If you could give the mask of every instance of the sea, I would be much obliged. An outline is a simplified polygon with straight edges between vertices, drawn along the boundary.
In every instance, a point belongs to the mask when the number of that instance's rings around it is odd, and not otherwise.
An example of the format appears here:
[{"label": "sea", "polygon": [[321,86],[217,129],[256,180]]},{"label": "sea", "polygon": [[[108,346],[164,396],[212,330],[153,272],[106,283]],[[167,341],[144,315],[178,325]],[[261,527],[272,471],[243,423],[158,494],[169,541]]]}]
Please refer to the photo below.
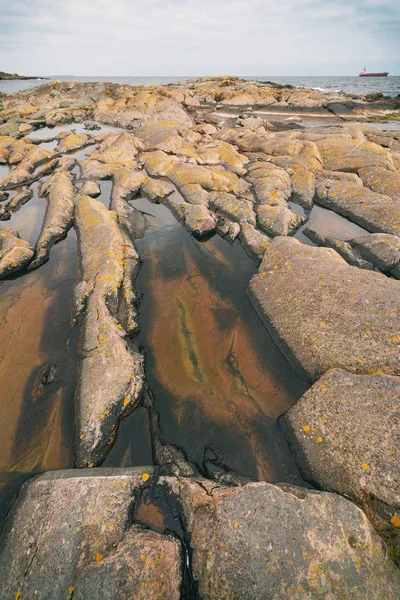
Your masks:
[{"label": "sea", "polygon": [[[349,94],[362,94],[381,93],[386,96],[394,97],[400,95],[400,76],[393,76],[374,78],[361,78],[357,76],[270,76],[249,76],[241,75],[245,79],[293,85],[295,87],[334,91],[342,91]],[[46,79],[53,80],[88,82],[110,82],[135,86],[146,84],[166,84],[184,80],[191,77],[161,76],[142,77],[128,76],[122,77],[106,76],[102,77],[96,76],[77,77],[70,75],[47,76],[42,80],[7,80],[0,81],[0,92],[11,94],[18,91],[35,87],[44,83]]]}]

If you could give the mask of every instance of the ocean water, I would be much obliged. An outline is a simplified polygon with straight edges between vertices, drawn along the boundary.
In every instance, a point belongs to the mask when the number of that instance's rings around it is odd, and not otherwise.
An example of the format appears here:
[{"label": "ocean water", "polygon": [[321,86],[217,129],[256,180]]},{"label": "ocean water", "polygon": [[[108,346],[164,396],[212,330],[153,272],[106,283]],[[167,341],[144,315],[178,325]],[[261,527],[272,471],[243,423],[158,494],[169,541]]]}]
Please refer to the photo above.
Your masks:
[{"label": "ocean water", "polygon": [[[335,91],[341,91],[351,94],[360,94],[381,93],[388,96],[394,97],[400,94],[400,76],[392,76],[377,78],[361,78],[357,76],[348,76],[344,77],[334,76],[284,76],[280,77],[267,75],[249,76],[245,75],[244,78],[252,80],[270,81],[281,84],[288,84],[298,87]],[[166,76],[160,77],[155,76],[147,77],[116,77],[110,76],[100,77],[96,76],[76,77],[70,75],[64,76],[59,75],[55,76],[49,76],[49,80],[62,80],[110,82],[130,85],[134,86],[153,83],[166,84],[191,78],[187,77]],[[0,81],[0,91],[10,94],[20,90],[32,88],[42,84],[44,80],[17,80],[13,81]]]}]

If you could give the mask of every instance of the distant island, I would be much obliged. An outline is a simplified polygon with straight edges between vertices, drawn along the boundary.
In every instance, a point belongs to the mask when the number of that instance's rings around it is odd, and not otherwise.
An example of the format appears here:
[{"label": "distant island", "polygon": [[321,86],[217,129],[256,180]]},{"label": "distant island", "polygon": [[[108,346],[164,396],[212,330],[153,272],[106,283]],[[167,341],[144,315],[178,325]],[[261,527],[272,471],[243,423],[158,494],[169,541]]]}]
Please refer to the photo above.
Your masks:
[{"label": "distant island", "polygon": [[11,74],[12,73],[1,72],[0,70],[0,80],[27,80],[42,79],[46,79],[46,78],[34,76],[22,76],[15,73]]}]

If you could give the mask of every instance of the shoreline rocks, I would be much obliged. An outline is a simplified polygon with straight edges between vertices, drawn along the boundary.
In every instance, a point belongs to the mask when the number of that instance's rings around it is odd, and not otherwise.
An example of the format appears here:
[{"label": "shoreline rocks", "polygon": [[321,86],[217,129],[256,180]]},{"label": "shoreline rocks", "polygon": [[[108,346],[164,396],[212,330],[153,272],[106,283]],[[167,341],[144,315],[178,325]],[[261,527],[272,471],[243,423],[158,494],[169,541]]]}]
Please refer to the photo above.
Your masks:
[{"label": "shoreline rocks", "polygon": [[0,599],[19,598],[45,600],[49,599],[60,600],[67,598],[107,598],[114,600],[122,598],[143,598],[142,591],[155,597],[162,591],[162,597],[178,600],[181,581],[181,543],[171,536],[158,534],[131,524],[132,505],[145,487],[145,482],[152,474],[152,468],[140,468],[54,471],[35,477],[24,484],[8,518],[1,537],[0,566],[2,577]]},{"label": "shoreline rocks", "polygon": [[381,374],[367,375],[355,375],[341,369],[333,369],[324,374],[280,420],[280,424],[288,440],[290,448],[302,475],[306,480],[322,489],[348,495],[366,505],[376,499],[385,506],[389,521],[400,508],[400,495],[398,469],[400,458],[400,449],[398,435],[400,424],[398,408],[400,399],[400,378]]},{"label": "shoreline rocks", "polygon": [[248,291],[251,300],[265,325],[289,361],[307,380],[314,381],[331,368],[339,367],[355,373],[371,373],[380,370],[386,374],[400,375],[398,348],[398,315],[400,307],[400,283],[375,272],[361,270],[350,266],[332,249],[308,247],[291,238],[278,237],[269,244],[258,272],[251,280]]},{"label": "shoreline rocks", "polygon": [[241,487],[225,487],[205,479],[181,478],[161,478],[160,484],[168,486],[179,501],[190,537],[193,577],[198,583],[200,597],[205,600],[215,600],[226,597],[260,600],[266,597],[292,600],[297,597],[376,599],[384,597],[395,599],[400,591],[400,577],[396,568],[388,559],[379,537],[373,529],[362,511],[349,501],[336,495],[284,485],[280,487],[263,482],[250,483]]},{"label": "shoreline rocks", "polygon": [[143,357],[130,338],[137,330],[133,283],[138,270],[140,261],[133,244],[119,228],[116,214],[106,209],[101,202],[79,193],[76,200],[76,224],[81,262],[81,279],[75,288],[73,304],[73,320],[75,324],[82,316],[81,337],[76,398],[76,466],[81,467],[99,465],[104,459],[114,439],[120,418],[136,409],[142,394],[144,382]]}]

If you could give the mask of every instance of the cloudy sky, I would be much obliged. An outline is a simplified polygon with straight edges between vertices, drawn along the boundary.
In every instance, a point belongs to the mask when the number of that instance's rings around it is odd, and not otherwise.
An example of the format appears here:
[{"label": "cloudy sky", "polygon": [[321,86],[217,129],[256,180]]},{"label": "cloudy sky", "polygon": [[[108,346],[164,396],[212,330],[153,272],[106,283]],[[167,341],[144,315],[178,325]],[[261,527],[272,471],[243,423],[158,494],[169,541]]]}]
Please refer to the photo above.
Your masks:
[{"label": "cloudy sky", "polygon": [[365,65],[370,69],[387,70],[400,76],[400,0],[9,0],[0,0],[0,70],[35,75],[95,75],[99,76],[235,74],[250,75],[355,75]]}]

